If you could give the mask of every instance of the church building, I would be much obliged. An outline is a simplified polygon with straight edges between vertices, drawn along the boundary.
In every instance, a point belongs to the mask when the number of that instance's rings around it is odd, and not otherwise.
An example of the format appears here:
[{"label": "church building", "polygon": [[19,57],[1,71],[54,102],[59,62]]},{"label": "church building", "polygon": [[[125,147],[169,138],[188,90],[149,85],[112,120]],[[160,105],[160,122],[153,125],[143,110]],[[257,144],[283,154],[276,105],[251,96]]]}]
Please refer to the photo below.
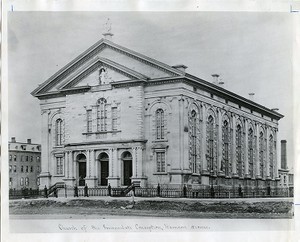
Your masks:
[{"label": "church building", "polygon": [[244,186],[277,186],[278,181],[277,142],[278,122],[283,116],[277,112],[227,90],[219,85],[217,75],[214,82],[209,82],[187,73],[184,65],[170,66],[114,43],[111,32],[106,32],[103,38],[57,72],[33,91],[32,95],[40,100],[42,127],[42,143],[40,188],[64,182],[68,186],[82,186],[97,187],[110,185],[114,187],[127,186],[136,181],[142,187],[152,187],[159,184],[171,187],[209,185],[215,184],[227,186],[234,184]]}]

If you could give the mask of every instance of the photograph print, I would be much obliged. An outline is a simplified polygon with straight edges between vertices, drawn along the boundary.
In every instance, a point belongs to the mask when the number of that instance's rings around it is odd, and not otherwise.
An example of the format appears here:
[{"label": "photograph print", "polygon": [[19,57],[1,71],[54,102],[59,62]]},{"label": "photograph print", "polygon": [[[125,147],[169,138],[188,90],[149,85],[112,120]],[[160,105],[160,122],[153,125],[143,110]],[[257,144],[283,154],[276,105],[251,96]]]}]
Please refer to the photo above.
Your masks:
[{"label": "photograph print", "polygon": [[[33,219],[41,223],[46,219],[141,219],[148,218],[208,219],[293,219],[293,178],[294,168],[292,70],[292,19],[288,13],[192,12],[8,12],[8,98],[9,114],[8,118],[9,174],[9,214],[11,223]],[[18,232],[21,228],[11,226],[10,230]],[[137,226],[132,226],[132,231],[142,230]]]}]

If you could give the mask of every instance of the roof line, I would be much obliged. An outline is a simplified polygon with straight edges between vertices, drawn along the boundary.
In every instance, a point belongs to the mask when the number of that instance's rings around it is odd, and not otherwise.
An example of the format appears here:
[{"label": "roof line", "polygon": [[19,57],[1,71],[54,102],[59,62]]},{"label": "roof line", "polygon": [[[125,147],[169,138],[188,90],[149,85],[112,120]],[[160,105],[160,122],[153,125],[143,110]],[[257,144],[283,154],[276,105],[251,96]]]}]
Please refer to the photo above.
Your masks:
[{"label": "roof line", "polygon": [[60,69],[43,83],[31,92],[32,95],[35,96],[35,94],[44,88],[56,78],[60,75],[66,70],[75,64],[81,59],[85,56],[87,55],[98,47],[103,43],[107,45],[121,50],[122,51],[151,63],[157,66],[160,66],[169,71],[175,73],[173,74],[183,75],[186,73],[163,63],[156,60],[124,47],[102,38],[97,42],[89,48],[74,59]]},{"label": "roof line", "polygon": [[194,76],[189,74],[188,73],[185,77],[188,79],[196,81],[199,83],[206,85],[208,88],[213,89],[224,94],[233,98],[241,101],[250,105],[258,108],[274,115],[280,118],[282,118],[285,116],[268,108],[255,102],[245,98],[239,95],[220,87],[209,82]]}]

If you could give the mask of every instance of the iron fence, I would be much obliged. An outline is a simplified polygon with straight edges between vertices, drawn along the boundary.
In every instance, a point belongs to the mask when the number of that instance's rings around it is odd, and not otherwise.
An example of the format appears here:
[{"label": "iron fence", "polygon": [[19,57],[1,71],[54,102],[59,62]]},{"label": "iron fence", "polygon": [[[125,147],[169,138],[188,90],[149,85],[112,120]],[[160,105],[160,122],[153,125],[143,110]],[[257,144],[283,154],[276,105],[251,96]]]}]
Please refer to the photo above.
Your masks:
[{"label": "iron fence", "polygon": [[[220,185],[210,186],[204,185],[194,188],[184,186],[176,188],[172,187],[160,186],[156,187],[135,187],[130,193],[124,193],[125,188],[115,187],[98,187],[94,188],[82,187],[67,187],[59,189],[55,192],[55,197],[74,197],[97,196],[110,196],[114,197],[123,196],[149,197],[178,198],[252,198],[275,197],[293,197],[293,188],[264,187],[264,188],[246,186],[248,187],[234,186],[229,187]],[[32,198],[53,196],[53,194],[48,194],[46,189],[39,190],[25,189],[19,190],[11,189],[9,192],[9,199]]]}]

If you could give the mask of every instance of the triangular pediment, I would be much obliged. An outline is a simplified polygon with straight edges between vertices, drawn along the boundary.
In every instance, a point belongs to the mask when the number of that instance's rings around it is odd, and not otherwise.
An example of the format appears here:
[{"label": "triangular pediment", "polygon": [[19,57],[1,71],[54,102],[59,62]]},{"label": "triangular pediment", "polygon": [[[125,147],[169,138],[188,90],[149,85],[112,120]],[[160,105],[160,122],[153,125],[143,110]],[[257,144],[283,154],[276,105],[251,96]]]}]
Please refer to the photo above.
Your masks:
[{"label": "triangular pediment", "polygon": [[77,87],[95,86],[109,84],[114,82],[118,82],[128,80],[146,80],[150,78],[148,77],[129,69],[126,67],[111,61],[107,59],[96,56],[95,57],[86,62],[75,71],[66,78],[52,87],[48,92],[53,92],[72,88]]},{"label": "triangular pediment", "polygon": [[[56,93],[63,90],[82,87],[101,85],[101,77],[103,83],[108,82],[115,82],[129,80],[143,80],[143,81],[160,78],[166,78],[184,75],[184,72],[165,64],[128,49],[118,45],[110,41],[102,39],[56,73],[32,92],[32,95],[39,97],[39,96],[47,94]],[[99,70],[106,70],[104,72]]]}]

